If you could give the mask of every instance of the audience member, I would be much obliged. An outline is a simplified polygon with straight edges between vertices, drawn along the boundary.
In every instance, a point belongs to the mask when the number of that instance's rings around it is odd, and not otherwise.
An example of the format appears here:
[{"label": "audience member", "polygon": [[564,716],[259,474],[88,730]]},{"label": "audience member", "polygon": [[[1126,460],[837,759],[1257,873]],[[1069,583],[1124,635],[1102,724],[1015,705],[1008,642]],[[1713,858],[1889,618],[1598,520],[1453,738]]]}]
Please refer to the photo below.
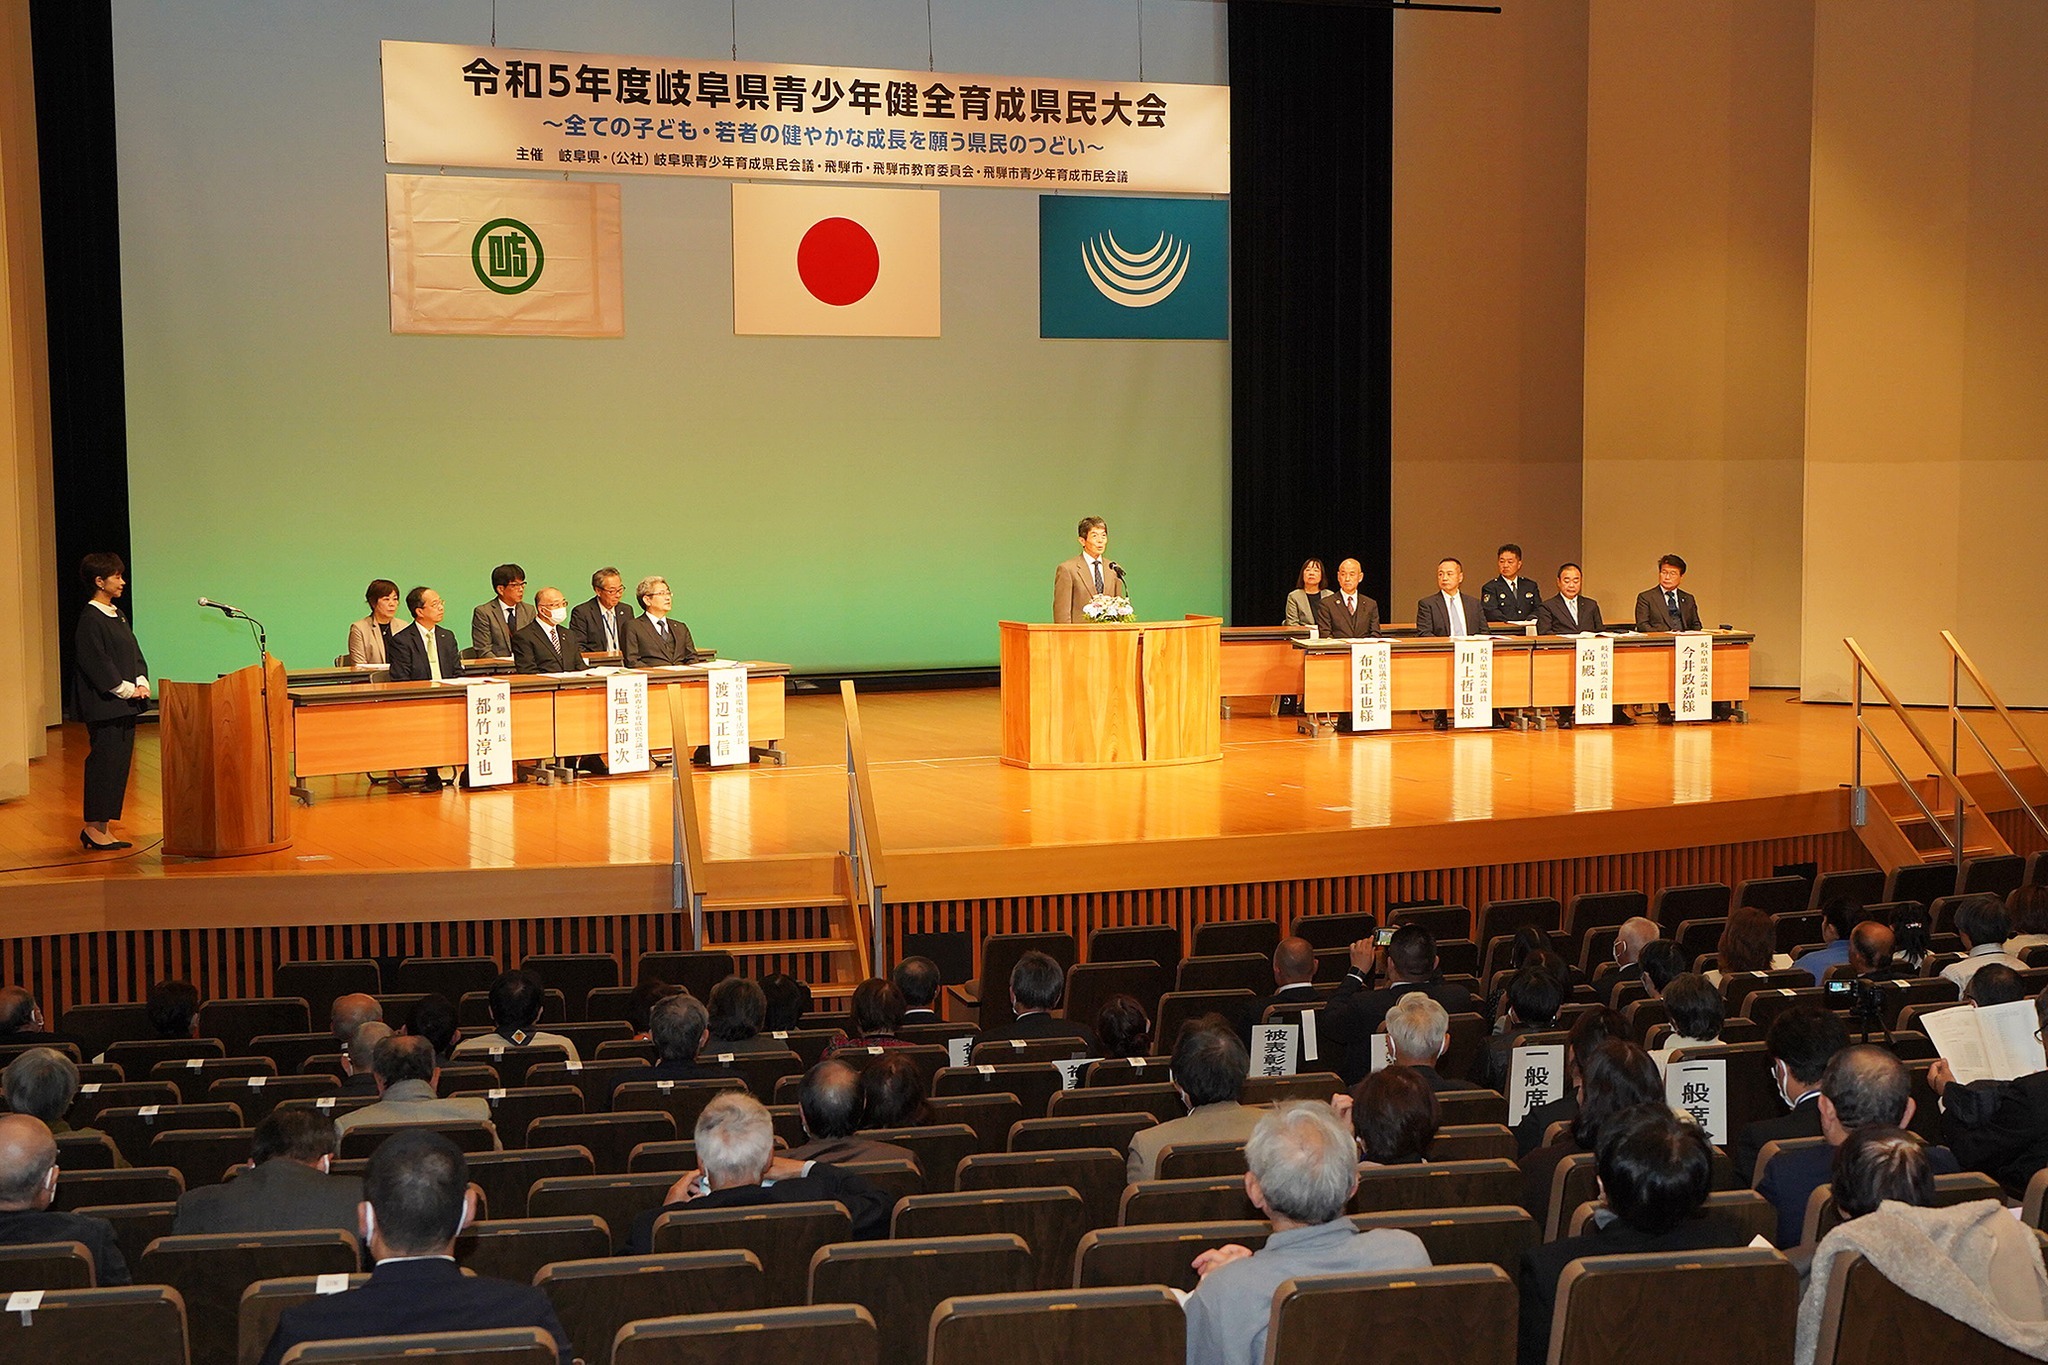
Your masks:
[{"label": "audience member", "polygon": [[[338,1115],[334,1120],[338,1134],[344,1135],[356,1127],[433,1126],[440,1124],[478,1122],[492,1125],[491,1109],[487,1099],[473,1096],[440,1098],[436,1089],[439,1069],[430,1040],[390,1034],[375,1045],[372,1064],[379,1098],[376,1103]],[[493,1125],[493,1147],[499,1146]]]},{"label": "audience member", "polygon": [[[73,1128],[65,1118],[80,1089],[79,1069],[68,1056],[50,1047],[35,1046],[17,1055],[0,1074],[0,1092],[4,1092],[7,1110],[40,1119],[54,1136],[104,1137],[104,1133],[92,1128]],[[113,1163],[121,1169],[130,1164],[116,1148]]]},{"label": "audience member", "polygon": [[157,1038],[164,1039],[196,1038],[201,1001],[196,986],[181,980],[168,980],[157,983],[150,988],[145,1004],[146,1016]]},{"label": "audience member", "polygon": [[1564,1085],[1556,1098],[1531,1108],[1514,1130],[1517,1139],[1518,1157],[1526,1157],[1544,1144],[1551,1124],[1573,1120],[1579,1112],[1578,1084],[1588,1058],[1602,1044],[1609,1041],[1633,1041],[1633,1036],[1621,1012],[1603,1006],[1578,1014],[1566,1036]]},{"label": "audience member", "polygon": [[381,1021],[367,1021],[356,1028],[342,1054],[343,1078],[340,1093],[346,1097],[374,1096],[379,1093],[374,1071],[375,1046],[393,1035],[393,1030]]},{"label": "audience member", "polygon": [[[1557,952],[1556,942],[1548,932],[1534,925],[1522,925],[1513,935],[1508,952],[1507,966],[1512,970],[1536,963],[1539,959],[1565,981],[1571,990],[1585,983],[1584,973]],[[1493,1013],[1498,1016],[1500,1004],[1497,1000]]]},{"label": "audience member", "polygon": [[1830,969],[1848,964],[1850,955],[1852,929],[1864,913],[1861,904],[1848,896],[1834,896],[1822,906],[1822,946],[1798,958],[1793,964],[1795,968],[1806,972],[1817,986],[1822,982]]},{"label": "audience member", "polygon": [[1672,979],[1661,993],[1673,1031],[1651,1055],[1660,1070],[1667,1067],[1672,1053],[1680,1049],[1716,1045],[1725,1021],[1724,1001],[1721,992],[1696,973],[1685,973]]},{"label": "audience member", "polygon": [[649,1038],[651,1014],[657,1002],[682,992],[683,988],[653,977],[645,977],[637,983],[628,997],[625,1008],[628,1024],[632,1028],[635,1041],[645,1041]]},{"label": "audience member", "polygon": [[1441,1076],[1436,1065],[1449,1046],[1449,1016],[1444,1007],[1420,991],[1410,991],[1399,998],[1386,1014],[1385,1021],[1392,1061],[1413,1071],[1433,1092],[1470,1089],[1470,1085]]},{"label": "audience member", "polygon": [[1211,1015],[1190,1022],[1181,1029],[1172,1054],[1171,1080],[1188,1114],[1142,1130],[1133,1136],[1127,1153],[1127,1179],[1133,1183],[1156,1178],[1158,1155],[1168,1145],[1248,1140],[1265,1110],[1240,1103],[1250,1067],[1247,1051],[1236,1033],[1221,1016]]},{"label": "audience member", "polygon": [[[1938,1098],[1945,1136],[1962,1168],[1989,1174],[2015,1196],[2023,1192],[2031,1178],[2048,1164],[2048,1071],[2036,1071],[2009,1081],[1978,1080],[1965,1085],[1957,1082],[1947,1059],[1934,1061],[1927,1079]],[[2048,989],[2035,998],[2037,1026],[2048,1032]]]},{"label": "audience member", "polygon": [[1597,1214],[1592,1229],[1578,1236],[1564,1237],[1527,1251],[1522,1258],[1518,1365],[1543,1365],[1548,1357],[1559,1279],[1572,1260],[1589,1257],[1745,1246],[1749,1238],[1734,1222],[1705,1218],[1701,1212],[1712,1187],[1712,1150],[1705,1133],[1688,1118],[1674,1113],[1660,1099],[1617,1112],[1605,1125],[1597,1147],[1596,1164],[1606,1217]]},{"label": "audience member", "polygon": [[942,985],[941,973],[936,963],[927,957],[914,955],[904,959],[895,966],[890,977],[905,999],[904,1023],[909,1024],[942,1022],[937,1007],[938,995]]},{"label": "audience member", "polygon": [[712,1056],[739,1055],[786,1051],[783,1041],[762,1034],[766,1018],[766,994],[758,983],[745,977],[729,975],[712,988],[708,1002],[708,1038],[705,1053]]},{"label": "audience member", "polygon": [[0,989],[0,1046],[76,1044],[76,1040],[65,1034],[48,1030],[44,1014],[34,995],[22,986],[8,986]]},{"label": "audience member", "polygon": [[1640,954],[1645,947],[1659,938],[1660,932],[1657,921],[1638,915],[1625,920],[1617,930],[1611,954],[1618,968],[1604,976],[1596,976],[1595,989],[1605,987],[1611,999],[1612,987],[1623,981],[1638,980],[1641,976]]},{"label": "audience member", "polygon": [[1766,1046],[1779,1096],[1790,1112],[1771,1119],[1753,1121],[1739,1130],[1731,1153],[1738,1176],[1754,1183],[1758,1153],[1767,1141],[1823,1135],[1818,1101],[1821,1078],[1834,1055],[1850,1044],[1847,1027],[1840,1016],[1818,1005],[1796,1005],[1778,1015],[1766,1034]]},{"label": "audience member", "polygon": [[1933,956],[1931,941],[1931,927],[1926,910],[1917,903],[1912,903],[1895,913],[1890,923],[1894,939],[1892,959],[1901,976],[1915,978],[1923,976],[1929,959]]},{"label": "audience member", "polygon": [[1096,1021],[1096,1030],[1100,1043],[1100,1056],[1107,1058],[1128,1058],[1149,1056],[1153,1024],[1142,1005],[1134,996],[1119,992],[1106,999]]},{"label": "audience member", "polygon": [[[1638,1105],[1664,1103],[1663,1079],[1645,1051],[1630,1041],[1610,1040],[1591,1050],[1575,1082],[1580,1106],[1565,1133],[1556,1141],[1541,1147],[1519,1161],[1523,1176],[1522,1205],[1541,1226],[1548,1220],[1555,1170],[1568,1156],[1598,1151],[1602,1133],[1615,1116]],[[1569,1217],[1570,1209],[1560,1211]]]},{"label": "audience member", "polygon": [[330,1174],[330,1166],[339,1146],[337,1123],[325,1113],[309,1109],[276,1109],[257,1125],[252,1136],[250,1167],[231,1180],[191,1190],[180,1197],[172,1230],[175,1235],[336,1229],[355,1236],[360,1234],[359,1207],[365,1195],[361,1177]]},{"label": "audience member", "polygon": [[353,1037],[356,1029],[366,1022],[382,1021],[382,1006],[372,994],[353,993],[337,997],[332,1003],[330,1010],[330,1030],[335,1039],[345,1047]]},{"label": "audience member", "polygon": [[1361,1163],[1374,1167],[1425,1163],[1439,1126],[1440,1112],[1435,1093],[1414,1068],[1396,1064],[1375,1071],[1349,1093],[1333,1096],[1331,1103],[1339,1118],[1349,1122],[1357,1139]]},{"label": "audience member", "polygon": [[868,978],[856,986],[851,998],[850,1009],[853,1033],[828,1047],[825,1054],[828,1058],[843,1049],[900,1048],[912,1045],[896,1035],[906,1009],[901,994],[891,982],[882,978]]},{"label": "audience member", "polygon": [[110,1222],[98,1217],[50,1210],[58,1177],[56,1140],[41,1120],[26,1114],[0,1114],[0,1246],[75,1241],[85,1246],[93,1262],[97,1287],[123,1286],[132,1282]]},{"label": "audience member", "polygon": [[1849,939],[1848,967],[1853,976],[1868,980],[1883,980],[1907,977],[1913,974],[1894,963],[1894,932],[1889,926],[1874,920],[1864,920],[1854,926]]},{"label": "audience member", "polygon": [[1247,1143],[1246,1195],[1269,1218],[1273,1233],[1257,1253],[1235,1243],[1205,1252],[1193,1262],[1202,1279],[1185,1303],[1187,1365],[1262,1365],[1275,1291],[1285,1281],[1312,1276],[1426,1268],[1430,1263],[1426,1248],[1411,1232],[1386,1228],[1359,1233],[1345,1216],[1346,1205],[1358,1182],[1354,1136],[1328,1105],[1306,1101],[1282,1104],[1261,1119]]},{"label": "audience member", "polygon": [[1688,955],[1675,941],[1659,938],[1644,946],[1638,960],[1641,971],[1640,977],[1649,998],[1660,998],[1671,981],[1688,971],[1690,966]]},{"label": "audience member", "polygon": [[760,985],[764,999],[762,1031],[771,1034],[792,1032],[803,1027],[803,1018],[813,1007],[813,993],[807,984],[788,974],[777,972],[761,978]]},{"label": "audience member", "polygon": [[443,1135],[410,1130],[387,1139],[369,1159],[360,1225],[374,1266],[369,1281],[359,1289],[313,1297],[284,1310],[262,1359],[262,1365],[278,1365],[291,1349],[303,1343],[365,1337],[537,1326],[555,1340],[560,1365],[572,1365],[575,1353],[546,1295],[532,1287],[466,1273],[454,1262],[454,1241],[475,1215],[476,1199],[463,1154]]},{"label": "audience member", "polygon": [[887,1160],[903,1160],[918,1164],[915,1154],[905,1147],[858,1135],[863,1117],[861,1075],[843,1061],[823,1060],[806,1073],[798,1094],[799,1116],[808,1141],[787,1154],[795,1160],[818,1160],[835,1164]]},{"label": "audience member", "polygon": [[2005,950],[2005,941],[2012,933],[2005,906],[1995,895],[1981,894],[1967,897],[1955,908],[1953,919],[1954,927],[1966,950],[1964,958],[1942,969],[1940,976],[1955,985],[1959,998],[1972,976],[1985,965],[1996,962],[2018,971],[2025,970],[2026,963],[2016,954]]},{"label": "audience member", "polygon": [[1071,1038],[1079,1041],[1086,1056],[1100,1056],[1099,1043],[1091,1026],[1084,1022],[1059,1018],[1052,1013],[1063,999],[1065,974],[1058,961],[1043,952],[1029,951],[1021,955],[1011,972],[1009,990],[1014,1019],[1007,1026],[983,1031],[980,1041],[1004,1041]]},{"label": "audience member", "polygon": [[539,1030],[545,1004],[545,992],[539,977],[530,971],[516,970],[502,973],[490,987],[488,1004],[494,1030],[476,1037],[466,1037],[454,1047],[454,1055],[459,1058],[475,1053],[488,1053],[495,1049],[560,1048],[569,1062],[580,1062],[580,1056],[574,1043],[567,1037]]},{"label": "audience member", "polygon": [[1983,1008],[2020,1001],[2027,998],[2024,982],[2016,971],[2002,963],[1990,962],[1976,971],[1964,989],[1962,999],[1968,1004]]},{"label": "audience member", "polygon": [[1508,983],[1506,1013],[1494,1034],[1488,1038],[1473,1068],[1472,1079],[1482,1088],[1506,1091],[1513,1051],[1529,1034],[1555,1030],[1557,1015],[1568,995],[1564,983],[1543,966],[1530,966],[1517,971]]},{"label": "audience member", "polygon": [[1350,947],[1351,969],[1323,1008],[1318,1029],[1347,1088],[1358,1083],[1370,1072],[1372,1038],[1380,1029],[1390,1008],[1404,995],[1417,990],[1437,1001],[1449,1014],[1475,1012],[1478,1003],[1465,987],[1444,981],[1438,969],[1435,937],[1426,927],[1410,924],[1395,930],[1387,949],[1388,983],[1380,989],[1368,990],[1378,954],[1371,935],[1356,941]]},{"label": "audience member", "polygon": [[2048,885],[2030,883],[2014,889],[2005,899],[2011,933],[2005,943],[2005,951],[2015,955],[2023,955],[2028,948],[2048,946]]},{"label": "audience member", "polygon": [[929,1122],[926,1081],[922,1072],[911,1059],[898,1053],[887,1053],[870,1064],[861,1074],[861,1084],[864,1131],[923,1126]]},{"label": "audience member", "polygon": [[1314,984],[1317,962],[1313,945],[1301,937],[1287,937],[1280,942],[1272,955],[1272,970],[1275,987],[1273,992],[1260,998],[1255,1008],[1255,1017],[1263,1014],[1265,1009],[1277,1004],[1312,1006],[1320,1002],[1321,994]]},{"label": "audience member", "polygon": [[1736,974],[1761,972],[1791,965],[1790,960],[1776,953],[1776,926],[1770,916],[1752,907],[1737,907],[1731,914],[1717,944],[1716,967],[1701,974],[1715,987],[1724,988],[1728,977]]},{"label": "audience member", "polygon": [[452,1062],[455,1045],[461,1036],[457,1006],[443,994],[425,994],[414,1004],[408,1015],[404,1031],[407,1035],[427,1039],[433,1047],[438,1065],[446,1066]]},{"label": "audience member", "polygon": [[1917,1207],[1933,1206],[1935,1194],[1935,1150],[1916,1135],[1896,1125],[1868,1124],[1851,1130],[1838,1145],[1832,1143],[1828,1151],[1832,1195],[1838,1212],[1845,1220],[1867,1216],[1889,1200]]},{"label": "audience member", "polygon": [[721,1092],[701,1112],[693,1133],[699,1168],[685,1174],[668,1190],[663,1205],[636,1215],[628,1239],[627,1254],[650,1254],[653,1225],[663,1213],[687,1209],[713,1209],[836,1200],[848,1209],[855,1241],[886,1237],[893,1200],[873,1183],[825,1162],[774,1155],[772,1120],[764,1104],[744,1092]]},{"label": "audience member", "polygon": [[618,1086],[630,1082],[711,1080],[731,1077],[731,1071],[701,1065],[698,1060],[708,1027],[708,1016],[701,1002],[679,989],[655,1002],[649,1017],[649,1038],[657,1055],[654,1064],[632,1069],[622,1069],[612,1077],[607,1090],[607,1110]]}]

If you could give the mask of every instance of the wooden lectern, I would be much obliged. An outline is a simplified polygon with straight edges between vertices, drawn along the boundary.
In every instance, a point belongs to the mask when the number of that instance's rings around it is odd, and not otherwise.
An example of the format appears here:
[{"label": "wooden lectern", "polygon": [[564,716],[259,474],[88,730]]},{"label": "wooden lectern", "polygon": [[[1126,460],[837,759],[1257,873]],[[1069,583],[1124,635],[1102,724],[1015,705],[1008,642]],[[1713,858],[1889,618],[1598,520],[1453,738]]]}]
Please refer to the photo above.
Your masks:
[{"label": "wooden lectern", "polygon": [[1186,620],[1125,625],[1000,623],[1003,721],[1002,762],[1033,768],[1094,768],[1197,763],[1220,759],[1220,617],[1191,617]]},{"label": "wooden lectern", "polygon": [[223,857],[277,851],[291,846],[288,772],[292,731],[285,670],[279,661],[266,653],[262,665],[247,667],[208,683],[163,683],[160,716],[165,854],[195,857]]}]

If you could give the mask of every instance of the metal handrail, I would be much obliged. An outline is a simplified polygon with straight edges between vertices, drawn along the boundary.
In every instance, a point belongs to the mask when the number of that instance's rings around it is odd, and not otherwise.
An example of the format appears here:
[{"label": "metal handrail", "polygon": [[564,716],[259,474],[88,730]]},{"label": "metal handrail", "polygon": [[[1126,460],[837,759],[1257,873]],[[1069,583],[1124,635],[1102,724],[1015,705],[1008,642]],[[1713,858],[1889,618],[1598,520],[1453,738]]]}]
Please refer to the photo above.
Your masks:
[{"label": "metal handrail", "polygon": [[693,949],[706,949],[704,903],[706,892],[699,883],[698,872],[706,864],[690,762],[693,750],[688,738],[683,710],[681,685],[666,686],[674,749],[672,769],[672,908],[678,913],[689,913]]},{"label": "metal handrail", "polygon": [[1950,631],[1944,629],[1940,634],[1951,654],[1948,707],[1951,721],[1950,765],[1960,772],[1960,736],[1965,730],[1983,751],[1995,772],[2014,798],[2018,806],[2044,838],[2048,838],[2048,824],[2021,790],[1997,754],[1959,706],[1960,672],[1965,671],[2039,771],[2048,772],[2048,764],[2017,724],[2008,708]]},{"label": "metal handrail", "polygon": [[[1961,860],[1965,846],[1965,813],[1974,810],[1982,818],[1983,812],[1948,762],[1906,711],[1903,703],[1883,680],[1854,639],[1845,637],[1844,644],[1853,660],[1852,693],[1857,740],[1852,773],[1854,789],[1861,794],[1864,788],[1862,769],[1863,739],[1868,738],[1938,835],[1949,848],[1956,862]],[[1864,715],[1863,681],[1866,676],[1877,689],[1889,708],[1932,765],[1952,799],[1953,832],[1943,828],[1942,822],[1923,799]]]},{"label": "metal handrail", "polygon": [[887,962],[883,893],[887,881],[875,801],[853,680],[842,679],[841,690],[846,726],[846,761],[848,786],[849,850],[856,900],[867,905],[871,926],[871,965]]}]

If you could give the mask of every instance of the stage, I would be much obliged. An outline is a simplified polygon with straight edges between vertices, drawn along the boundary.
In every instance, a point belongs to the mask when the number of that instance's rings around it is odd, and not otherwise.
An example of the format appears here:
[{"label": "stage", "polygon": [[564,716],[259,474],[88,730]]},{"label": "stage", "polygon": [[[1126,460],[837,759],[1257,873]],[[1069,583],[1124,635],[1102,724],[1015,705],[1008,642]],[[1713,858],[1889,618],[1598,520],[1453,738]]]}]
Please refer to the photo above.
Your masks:
[{"label": "stage", "polygon": [[[1000,694],[991,689],[864,694],[860,701],[887,870],[891,936],[909,929],[1089,928],[1099,924],[1291,915],[1428,897],[1474,906],[1496,897],[1733,880],[1808,860],[1828,869],[1870,863],[1849,824],[1850,710],[1800,704],[1792,691],[1757,691],[1746,723],[1438,733],[1407,718],[1390,734],[1299,736],[1294,719],[1237,712],[1224,721],[1221,762],[1145,770],[1029,771],[999,762]],[[89,995],[183,963],[260,992],[272,958],[374,951],[618,951],[685,945],[670,909],[670,773],[430,794],[373,786],[360,774],[310,779],[314,804],[296,808],[290,851],[214,862],[162,856],[157,733],[143,727],[123,833],[139,843],[128,855],[83,856],[76,841],[84,730],[65,726],[35,769],[32,797],[0,811],[0,980],[30,974]],[[763,907],[747,936],[803,935],[798,916],[843,894],[847,819],[843,715],[836,694],[794,694],[787,700],[788,764],[695,773],[713,896]],[[1988,777],[1974,788],[2018,852],[2038,846],[2001,785]],[[2034,802],[2048,800],[2048,782],[2030,768],[2020,781]],[[2035,744],[2048,743],[2048,714],[2020,716]],[[1917,713],[1926,733],[1947,739],[1944,712]]]}]

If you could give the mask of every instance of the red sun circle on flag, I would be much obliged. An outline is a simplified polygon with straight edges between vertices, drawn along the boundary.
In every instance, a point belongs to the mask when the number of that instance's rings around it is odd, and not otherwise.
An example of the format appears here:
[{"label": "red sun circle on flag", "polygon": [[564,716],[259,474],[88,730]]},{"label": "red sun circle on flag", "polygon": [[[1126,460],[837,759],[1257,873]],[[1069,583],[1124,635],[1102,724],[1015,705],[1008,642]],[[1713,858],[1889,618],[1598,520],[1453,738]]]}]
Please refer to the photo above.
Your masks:
[{"label": "red sun circle on flag", "polygon": [[797,273],[808,292],[827,305],[846,306],[860,301],[871,292],[879,276],[879,251],[873,236],[860,224],[848,218],[835,216],[818,221],[804,233],[797,251]]}]

